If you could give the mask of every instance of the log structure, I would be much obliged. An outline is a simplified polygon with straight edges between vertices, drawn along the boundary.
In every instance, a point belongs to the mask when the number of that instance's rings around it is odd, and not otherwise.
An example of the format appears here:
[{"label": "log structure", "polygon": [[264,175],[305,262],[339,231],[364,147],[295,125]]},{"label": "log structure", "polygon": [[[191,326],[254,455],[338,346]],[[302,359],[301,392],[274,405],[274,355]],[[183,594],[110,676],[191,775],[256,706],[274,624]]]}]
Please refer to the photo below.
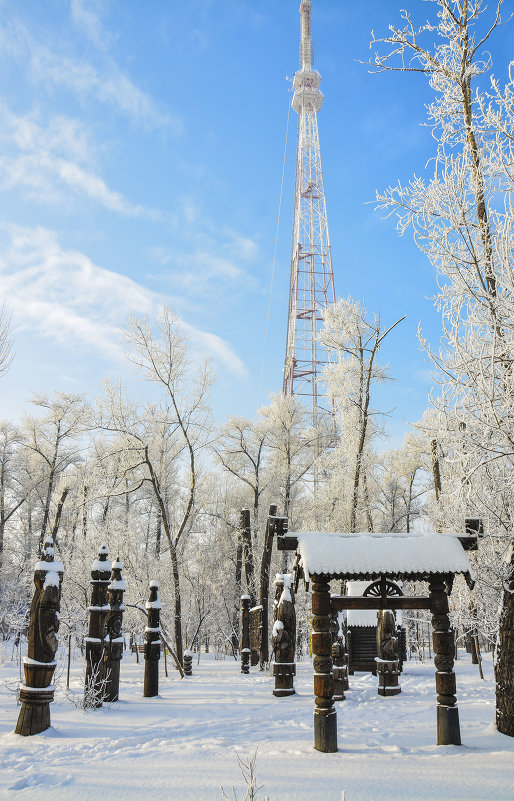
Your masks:
[{"label": "log structure", "polygon": [[[312,639],[315,705],[314,718],[314,747],[321,752],[337,751],[337,719],[334,704],[334,686],[332,657],[331,610],[365,609],[392,610],[428,609],[432,612],[433,642],[435,655],[437,702],[437,744],[461,744],[453,661],[453,638],[448,615],[448,598],[455,574],[462,574],[471,588],[473,583],[470,565],[465,553],[472,545],[474,538],[457,534],[395,535],[387,534],[351,534],[290,532],[277,539],[278,550],[296,550],[296,582],[302,575],[312,594]],[[354,596],[330,596],[330,583],[332,579],[344,581],[374,581],[377,593],[376,597]],[[389,596],[387,587],[393,580],[423,581],[429,584],[429,597]],[[382,651],[386,661],[398,662],[398,654],[393,661],[387,649]],[[392,636],[390,640],[396,639],[394,619],[390,611]]]},{"label": "log structure", "polygon": [[314,677],[315,708],[314,713],[314,749],[328,753],[337,751],[337,720],[333,696],[333,680],[331,652],[332,648],[331,623],[331,608],[330,585],[326,574],[311,575],[312,585],[312,642]]},{"label": "log structure", "polygon": [[36,564],[34,575],[35,592],[31,604],[28,643],[28,656],[24,658],[24,666],[25,682],[20,685],[20,695],[21,707],[15,732],[24,736],[34,735],[44,731],[50,727],[50,704],[54,699],[54,688],[52,680],[56,665],[55,658],[58,646],[57,634],[59,627],[59,617],[63,564],[54,559],[53,539],[48,535],[44,540],[41,558]]},{"label": "log structure", "polygon": [[453,669],[454,663],[454,638],[448,614],[449,610],[448,597],[446,590],[448,583],[444,577],[435,576],[430,579],[429,585],[433,632],[432,633],[433,649],[435,654],[437,705],[437,745],[444,745],[449,744],[460,745],[461,740],[458,708],[456,704],[456,681]]},{"label": "log structure", "polygon": [[145,634],[144,657],[145,661],[144,680],[144,697],[154,697],[158,695],[159,687],[159,662],[161,650],[161,636],[160,617],[161,603],[158,597],[158,586],[157,582],[152,580],[149,585],[149,597],[145,605],[147,612],[147,625],[145,629]]},{"label": "log structure", "polygon": [[106,546],[102,545],[99,550],[98,557],[93,562],[91,570],[91,602],[88,608],[89,616],[89,622],[88,635],[85,639],[86,670],[85,679],[85,704],[89,707],[101,707],[105,696],[106,688],[106,679],[104,658],[105,654],[106,623],[110,610],[108,599],[108,588],[111,581],[111,563],[107,560],[108,550]]},{"label": "log structure", "polygon": [[275,598],[274,621],[272,633],[272,642],[274,658],[273,671],[275,682],[273,693],[276,697],[285,697],[295,693],[294,684],[294,677],[296,673],[295,653],[296,639],[296,618],[294,602],[293,579],[293,574],[277,574],[275,582]]},{"label": "log structure", "polygon": [[118,556],[112,566],[111,580],[108,586],[108,599],[110,610],[108,614],[106,625],[107,629],[107,637],[105,643],[105,676],[106,680],[105,695],[105,700],[109,702],[116,702],[119,698],[120,666],[124,648],[124,639],[122,635],[123,615],[125,608],[123,601],[123,597],[126,590],[126,584],[121,575],[122,564]]},{"label": "log structure", "polygon": [[241,664],[241,672],[244,674],[249,674],[250,666],[250,642],[249,619],[249,610],[251,599],[251,597],[246,594],[241,596],[241,640],[240,644]]}]

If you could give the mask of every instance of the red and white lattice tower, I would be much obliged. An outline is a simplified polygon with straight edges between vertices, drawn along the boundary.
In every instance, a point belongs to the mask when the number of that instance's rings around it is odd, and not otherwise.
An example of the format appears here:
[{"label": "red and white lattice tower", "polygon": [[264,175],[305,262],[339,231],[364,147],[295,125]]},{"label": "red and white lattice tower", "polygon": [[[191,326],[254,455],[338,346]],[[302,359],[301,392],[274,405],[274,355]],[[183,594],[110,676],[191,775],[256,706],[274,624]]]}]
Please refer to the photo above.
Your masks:
[{"label": "red and white lattice tower", "polygon": [[295,196],[287,338],[284,372],[284,394],[299,396],[312,413],[312,425],[317,426],[319,416],[331,410],[320,386],[323,368],[329,361],[327,350],[317,340],[317,334],[322,326],[324,309],[335,300],[334,283],[320,152],[317,117],[323,101],[323,95],[320,89],[321,75],[313,66],[311,16],[311,0],[301,0],[300,10],[301,20],[300,68],[294,75],[292,107],[298,113],[298,127]]}]

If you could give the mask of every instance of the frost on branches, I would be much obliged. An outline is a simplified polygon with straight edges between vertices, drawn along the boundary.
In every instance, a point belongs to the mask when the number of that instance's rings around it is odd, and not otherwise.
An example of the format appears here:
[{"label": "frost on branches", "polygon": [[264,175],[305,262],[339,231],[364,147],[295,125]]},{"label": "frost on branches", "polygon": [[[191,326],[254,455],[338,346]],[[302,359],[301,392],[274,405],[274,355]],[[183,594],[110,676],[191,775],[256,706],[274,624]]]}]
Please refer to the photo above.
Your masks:
[{"label": "frost on branches", "polygon": [[459,508],[463,515],[482,517],[491,543],[482,576],[486,585],[495,575],[502,598],[498,624],[498,644],[496,668],[498,730],[514,737],[514,600],[512,506],[514,439],[513,361],[514,357],[513,271],[514,107],[513,64],[505,87],[491,75],[493,34],[502,23],[513,24],[502,16],[503,0],[488,8],[481,0],[432,0],[438,15],[418,28],[407,10],[402,12],[404,27],[391,26],[387,37],[372,39],[376,52],[370,63],[376,71],[418,72],[426,75],[434,97],[427,110],[436,145],[436,158],[429,162],[425,177],[416,177],[406,186],[396,185],[377,196],[379,208],[396,217],[400,234],[411,229],[418,247],[425,253],[436,271],[438,287],[435,303],[442,316],[442,347],[437,351],[420,335],[422,344],[436,367],[441,389],[432,400],[435,411],[433,435],[447,464],[447,481],[441,506]]}]

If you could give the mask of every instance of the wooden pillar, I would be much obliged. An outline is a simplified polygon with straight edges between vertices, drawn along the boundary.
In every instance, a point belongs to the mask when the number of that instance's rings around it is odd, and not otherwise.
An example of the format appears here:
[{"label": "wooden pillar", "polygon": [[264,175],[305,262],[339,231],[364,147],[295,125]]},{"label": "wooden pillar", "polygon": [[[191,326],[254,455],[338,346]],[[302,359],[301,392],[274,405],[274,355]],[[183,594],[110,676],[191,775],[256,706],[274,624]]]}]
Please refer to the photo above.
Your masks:
[{"label": "wooden pillar", "polygon": [[248,675],[250,666],[250,654],[249,609],[251,600],[250,595],[245,594],[241,596],[241,643],[240,647],[241,661],[241,672]]},{"label": "wooden pillar", "polygon": [[124,605],[123,596],[127,586],[121,575],[122,564],[118,556],[116,560],[112,565],[111,581],[108,587],[108,595],[110,610],[107,620],[107,638],[105,652],[105,666],[106,688],[105,701],[114,702],[119,699],[120,667],[121,660],[123,656],[124,640],[122,633]]},{"label": "wooden pillar", "polygon": [[144,697],[154,697],[158,695],[159,687],[159,675],[158,670],[159,666],[161,638],[160,616],[161,604],[157,594],[158,586],[157,581],[150,581],[149,588],[149,597],[145,605],[147,612],[147,625],[145,629],[145,639],[144,656],[145,660],[144,683]]},{"label": "wooden pillar", "polygon": [[259,600],[259,604],[262,608],[261,628],[261,632],[259,653],[260,669],[263,670],[269,661],[269,641],[268,620],[269,598],[269,576],[273,544],[273,538],[275,531],[275,517],[277,509],[277,504],[271,504],[269,508],[269,515],[267,520],[260,571]]},{"label": "wooden pillar", "polygon": [[328,753],[337,752],[337,715],[334,707],[332,663],[331,652],[332,642],[331,629],[331,608],[330,585],[325,575],[312,575],[311,579],[312,593],[312,648],[313,654],[315,707],[314,716],[314,748],[322,752]]},{"label": "wooden pillar", "polygon": [[340,701],[345,700],[344,690],[347,689],[347,674],[345,662],[344,646],[343,641],[344,636],[340,626],[339,612],[331,607],[331,622],[332,650],[331,652],[333,664],[334,690],[334,701]]},{"label": "wooden pillar", "polygon": [[59,628],[59,616],[62,578],[64,569],[62,563],[54,560],[53,538],[46,536],[44,542],[41,560],[36,563],[34,578],[35,590],[31,606],[30,615],[28,645],[28,656],[24,658],[25,683],[20,685],[20,700],[22,704],[15,732],[23,736],[30,736],[44,731],[50,727],[50,704],[54,699],[54,687],[51,683],[56,665],[55,655],[58,647],[57,632]]},{"label": "wooden pillar", "polygon": [[283,697],[295,694],[294,683],[294,677],[296,673],[295,653],[296,645],[296,619],[294,601],[293,574],[277,574],[275,582],[275,599],[274,622],[272,636],[273,651],[274,653],[273,672],[275,683],[273,694],[277,697]]},{"label": "wooden pillar", "polygon": [[183,666],[184,670],[184,676],[192,676],[193,674],[192,668],[193,656],[193,652],[190,650],[184,650],[184,662]]},{"label": "wooden pillar", "polygon": [[86,646],[85,703],[86,708],[96,708],[101,707],[105,693],[104,653],[105,646],[106,622],[110,609],[108,602],[108,587],[110,583],[111,569],[111,563],[107,560],[108,550],[106,546],[102,544],[98,554],[98,558],[93,561],[91,572],[91,603],[88,608],[89,616],[89,624],[88,635],[85,639]]},{"label": "wooden pillar", "polygon": [[437,703],[437,745],[451,744],[456,745],[461,745],[460,726],[458,708],[456,704],[456,681],[453,669],[454,661],[454,651],[453,632],[451,628],[448,613],[449,609],[444,576],[432,576],[429,583],[433,633],[432,638],[435,656]]},{"label": "wooden pillar", "polygon": [[398,695],[401,691],[398,680],[400,671],[399,662],[399,645],[396,633],[396,621],[392,611],[386,609],[378,612],[377,629],[377,651],[378,655],[375,659],[379,681],[378,694],[384,697]]}]

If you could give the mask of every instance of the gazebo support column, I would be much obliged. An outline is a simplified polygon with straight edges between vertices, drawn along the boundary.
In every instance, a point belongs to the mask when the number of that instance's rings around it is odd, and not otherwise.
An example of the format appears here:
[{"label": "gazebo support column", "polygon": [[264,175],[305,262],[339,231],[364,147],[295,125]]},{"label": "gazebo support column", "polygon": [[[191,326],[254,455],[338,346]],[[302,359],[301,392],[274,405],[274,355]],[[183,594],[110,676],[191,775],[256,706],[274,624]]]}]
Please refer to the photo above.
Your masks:
[{"label": "gazebo support column", "polygon": [[430,579],[429,585],[430,591],[430,607],[432,614],[432,624],[433,630],[432,637],[435,656],[437,703],[437,745],[444,745],[451,744],[461,745],[459,714],[456,704],[456,681],[453,669],[454,663],[454,650],[453,633],[450,625],[448,599],[443,578],[439,576],[435,576]]},{"label": "gazebo support column", "polygon": [[314,679],[315,708],[314,715],[314,746],[316,750],[327,753],[337,752],[337,718],[333,696],[334,687],[331,652],[332,645],[331,624],[331,606],[330,585],[325,575],[312,575],[312,623],[313,627],[312,640]]}]

